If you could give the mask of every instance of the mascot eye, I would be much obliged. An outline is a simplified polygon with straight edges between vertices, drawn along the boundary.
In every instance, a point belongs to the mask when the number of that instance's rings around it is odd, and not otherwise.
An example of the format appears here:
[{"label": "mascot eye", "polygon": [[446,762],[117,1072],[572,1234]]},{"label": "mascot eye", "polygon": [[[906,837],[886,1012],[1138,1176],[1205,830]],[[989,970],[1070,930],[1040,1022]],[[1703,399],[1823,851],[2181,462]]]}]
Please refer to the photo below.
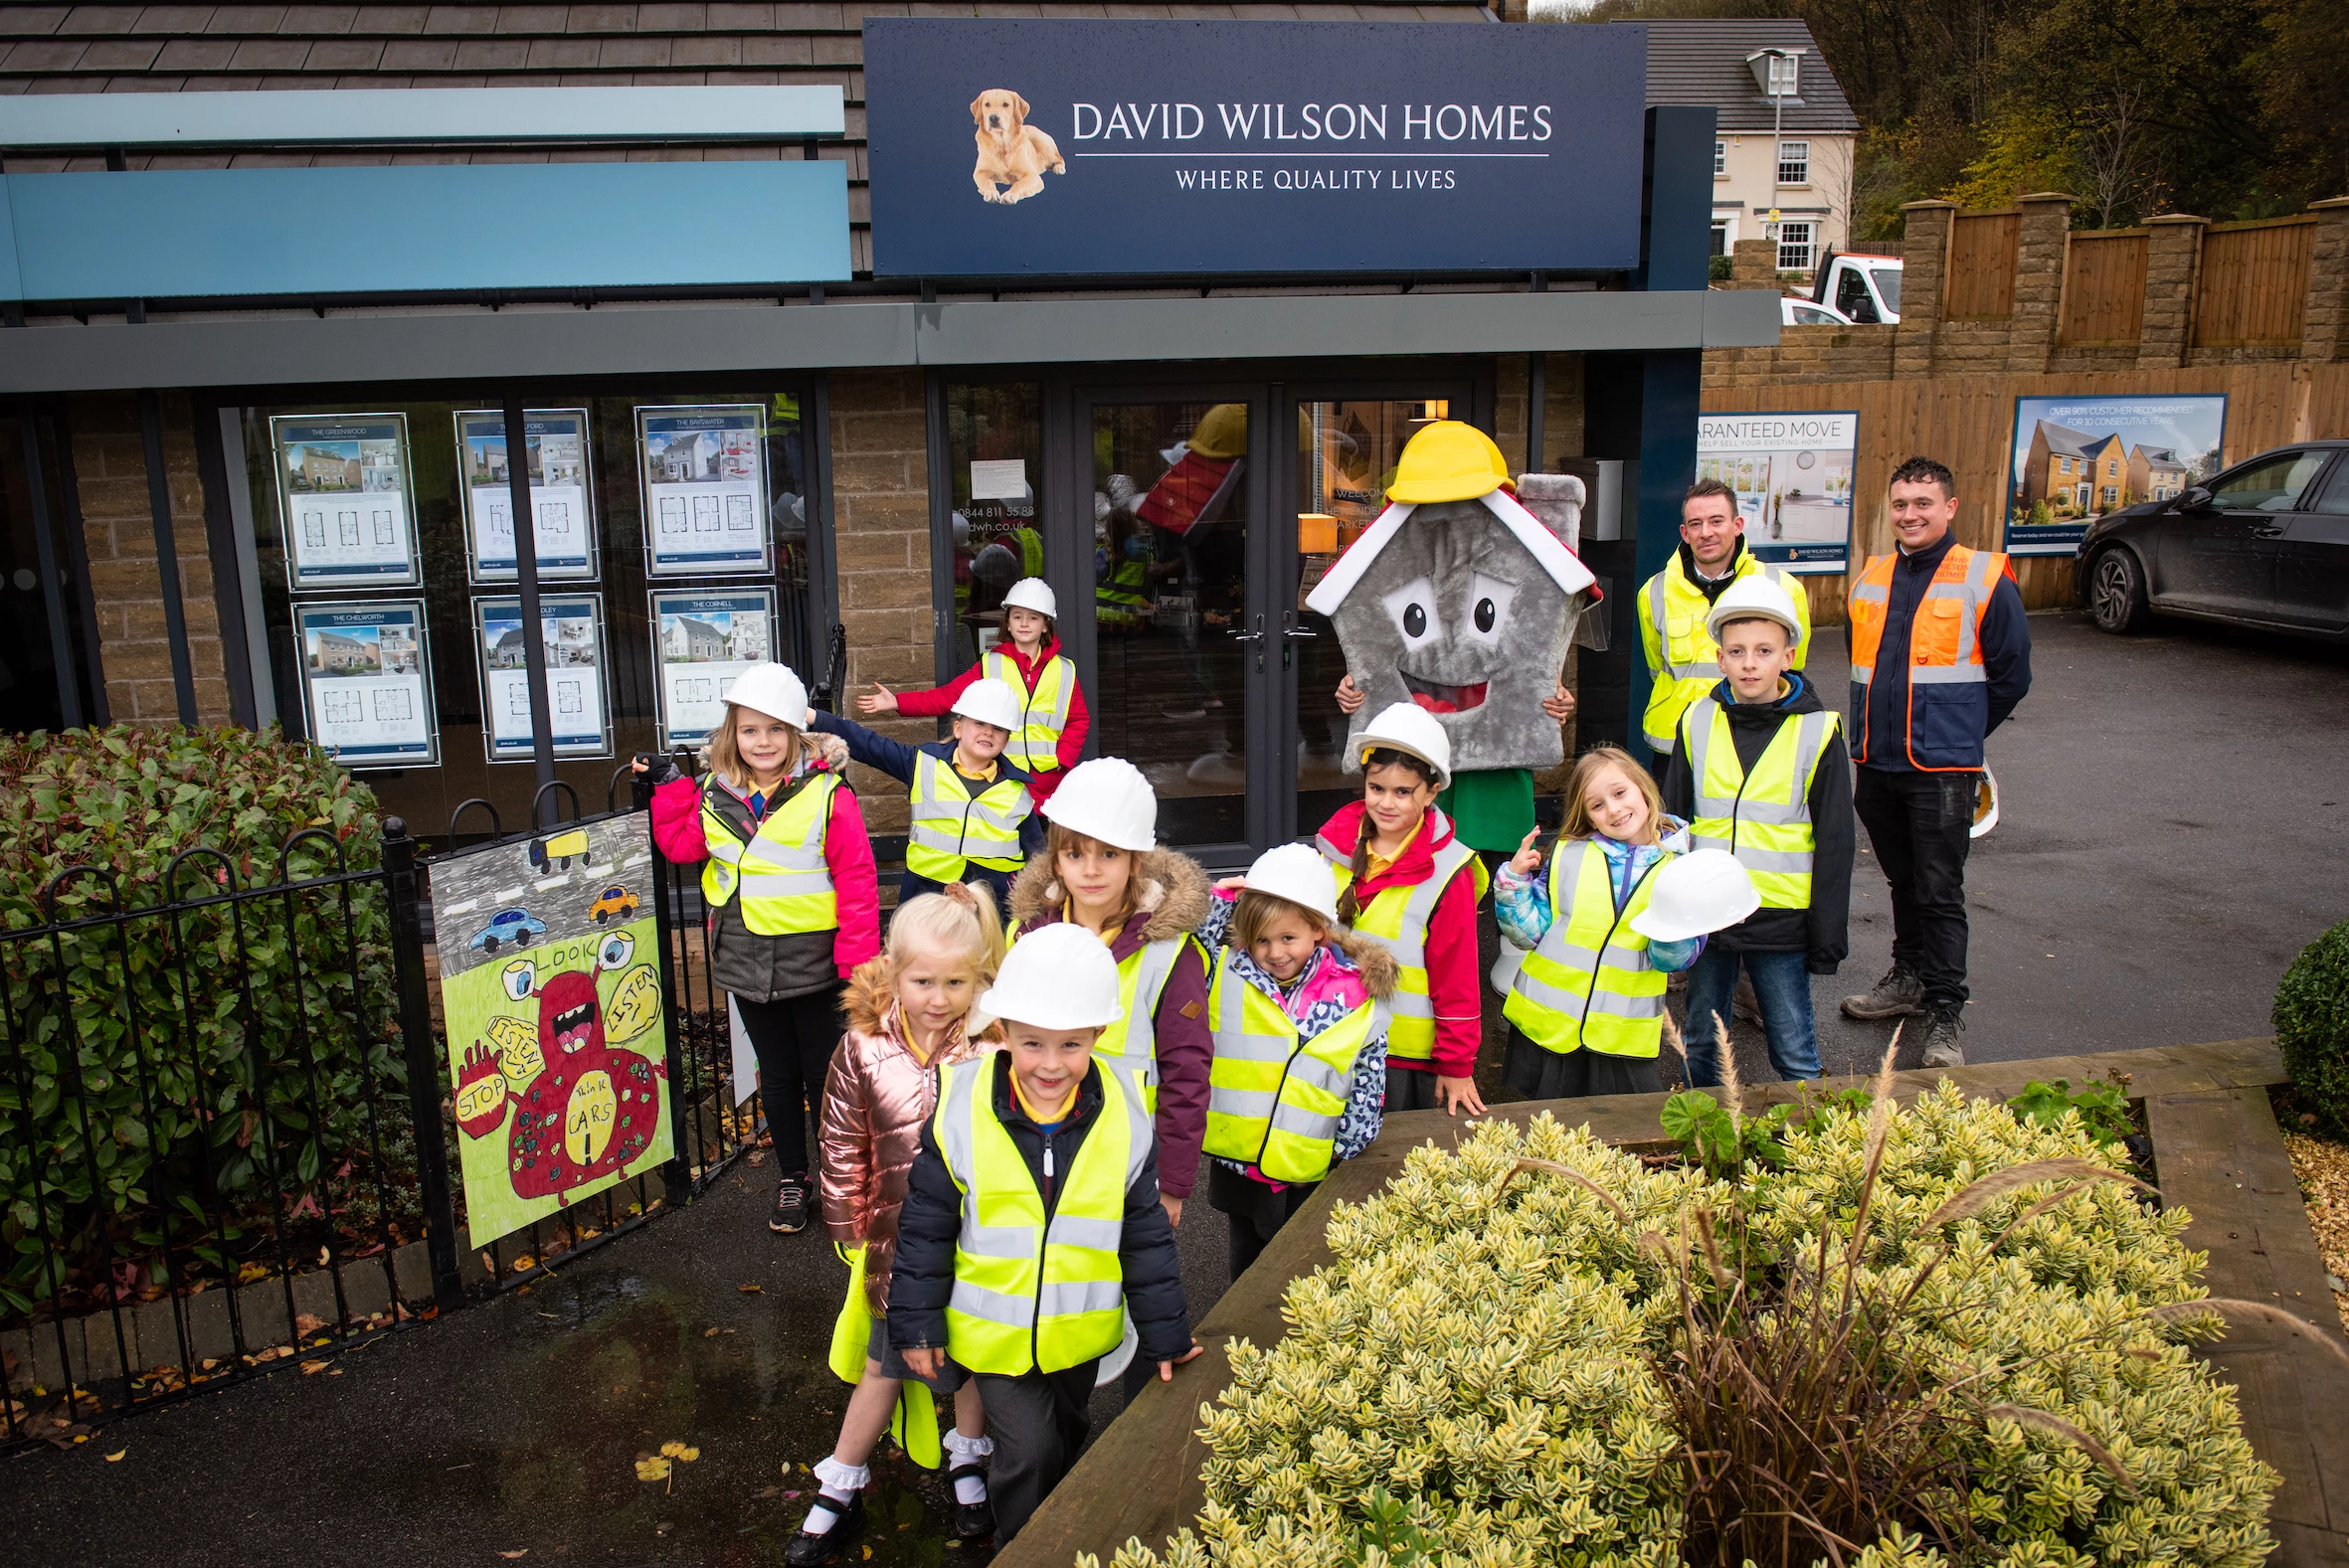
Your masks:
[{"label": "mascot eye", "polygon": [[606,937],[599,950],[599,968],[605,970],[617,969],[627,965],[633,953],[634,945],[633,938],[624,933],[615,933]]},{"label": "mascot eye", "polygon": [[1479,572],[1471,572],[1467,602],[1471,610],[1462,628],[1463,635],[1486,644],[1496,643],[1507,627],[1517,591],[1516,584]]},{"label": "mascot eye", "polygon": [[1474,612],[1477,629],[1489,633],[1493,629],[1497,615],[1496,606],[1490,597],[1478,600]]},{"label": "mascot eye", "polygon": [[517,960],[506,967],[502,972],[501,978],[504,989],[509,998],[518,1001],[527,999],[534,987],[535,971],[534,964],[527,960]]},{"label": "mascot eye", "polygon": [[1420,577],[1398,589],[1389,592],[1382,597],[1383,606],[1408,647],[1416,647],[1436,631],[1433,609],[1439,602],[1432,579]]}]

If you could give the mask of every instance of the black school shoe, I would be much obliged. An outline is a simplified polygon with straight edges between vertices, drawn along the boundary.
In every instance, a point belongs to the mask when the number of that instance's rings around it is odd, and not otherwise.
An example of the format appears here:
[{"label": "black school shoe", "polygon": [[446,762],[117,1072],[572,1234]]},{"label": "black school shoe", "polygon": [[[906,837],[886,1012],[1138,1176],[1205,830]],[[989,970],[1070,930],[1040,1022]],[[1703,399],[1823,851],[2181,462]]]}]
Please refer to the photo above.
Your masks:
[{"label": "black school shoe", "polygon": [[810,1222],[809,1208],[810,1192],[807,1177],[801,1176],[785,1176],[781,1184],[775,1208],[768,1224],[772,1232],[784,1235],[797,1234],[807,1229]]},{"label": "black school shoe", "polygon": [[[850,1501],[836,1509],[836,1516],[830,1528],[820,1533],[812,1533],[802,1528],[787,1545],[784,1560],[790,1568],[815,1568],[838,1561],[860,1537],[865,1521],[864,1493],[861,1488]],[[828,1498],[822,1505],[832,1506]]]},{"label": "black school shoe", "polygon": [[994,1533],[995,1526],[991,1497],[975,1503],[963,1503],[955,1499],[956,1481],[964,1476],[977,1476],[985,1482],[987,1472],[984,1466],[973,1463],[963,1463],[948,1470],[947,1481],[952,1512],[951,1534],[954,1538],[967,1540],[985,1537]]}]

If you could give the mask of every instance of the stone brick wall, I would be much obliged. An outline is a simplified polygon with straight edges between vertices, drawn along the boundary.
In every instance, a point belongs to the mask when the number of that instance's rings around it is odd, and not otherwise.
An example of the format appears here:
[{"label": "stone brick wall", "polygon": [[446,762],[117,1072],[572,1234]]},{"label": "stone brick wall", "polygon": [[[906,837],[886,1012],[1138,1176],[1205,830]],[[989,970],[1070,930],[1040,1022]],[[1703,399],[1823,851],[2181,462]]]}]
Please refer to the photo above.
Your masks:
[{"label": "stone brick wall", "polygon": [[[1549,459],[1581,454],[1583,448],[1584,411],[1583,359],[1578,353],[1547,354],[1543,406],[1543,446]],[[1528,355],[1501,355],[1497,364],[1495,416],[1496,439],[1513,473],[1532,471],[1536,466],[1527,450]]]},{"label": "stone brick wall", "polygon": [[[170,724],[179,720],[137,400],[130,394],[77,396],[69,405],[75,467],[99,637],[102,681],[111,718],[117,723]],[[199,722],[228,722],[230,714],[190,403],[184,394],[165,394],[161,401],[164,458]]]},{"label": "stone brick wall", "polygon": [[1897,327],[1889,324],[1791,326],[1783,326],[1778,347],[1717,350],[1704,355],[1704,385],[1708,390],[1736,386],[1796,384],[1892,378]]},{"label": "stone brick wall", "polygon": [[[848,642],[847,681],[851,694],[878,681],[897,689],[928,686],[934,679],[925,385],[920,371],[835,371],[829,381],[832,495],[838,604]],[[906,786],[860,766],[851,773],[866,820],[877,833],[903,833],[909,816]],[[929,740],[937,734],[932,720],[883,721],[874,728],[910,744]]]}]

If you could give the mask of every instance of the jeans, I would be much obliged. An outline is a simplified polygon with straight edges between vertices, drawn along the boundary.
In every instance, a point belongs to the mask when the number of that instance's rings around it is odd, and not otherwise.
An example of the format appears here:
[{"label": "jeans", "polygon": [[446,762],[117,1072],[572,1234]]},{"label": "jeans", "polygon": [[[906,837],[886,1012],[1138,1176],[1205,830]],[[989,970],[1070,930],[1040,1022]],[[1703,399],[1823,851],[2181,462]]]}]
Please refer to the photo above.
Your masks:
[{"label": "jeans", "polygon": [[1771,1064],[1781,1080],[1816,1079],[1823,1075],[1818,1054],[1810,981],[1804,953],[1740,953],[1713,944],[1692,966],[1686,994],[1687,1024],[1684,1034],[1690,1086],[1710,1089],[1720,1085],[1716,1018],[1725,1023],[1731,1017],[1732,995],[1740,964],[1750,976],[1763,1018]]},{"label": "jeans", "polygon": [[1974,771],[1939,773],[1892,772],[1862,766],[1856,770],[1855,809],[1890,885],[1895,929],[1893,959],[1920,976],[1926,1013],[1960,1012],[1968,997],[1966,981],[1968,927],[1963,876],[1980,774]]}]

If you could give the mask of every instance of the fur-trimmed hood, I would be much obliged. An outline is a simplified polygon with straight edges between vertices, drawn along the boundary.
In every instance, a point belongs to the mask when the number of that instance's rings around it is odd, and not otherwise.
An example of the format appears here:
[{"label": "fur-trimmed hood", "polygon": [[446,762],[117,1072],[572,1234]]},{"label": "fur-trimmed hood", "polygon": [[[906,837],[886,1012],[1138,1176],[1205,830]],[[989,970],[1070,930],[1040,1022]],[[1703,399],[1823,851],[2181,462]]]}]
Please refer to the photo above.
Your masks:
[{"label": "fur-trimmed hood", "polygon": [[886,956],[875,958],[857,966],[842,986],[842,1010],[848,1029],[869,1035],[881,1033],[895,998],[889,979]]},{"label": "fur-trimmed hood", "polygon": [[[1163,848],[1139,854],[1134,874],[1141,880],[1137,911],[1144,917],[1135,946],[1170,939],[1198,930],[1207,915],[1210,886],[1204,870],[1194,859],[1177,851]],[[1031,857],[1015,878],[1010,893],[1010,911],[1015,931],[1060,921],[1065,896],[1046,850]]]},{"label": "fur-trimmed hood", "polygon": [[1361,973],[1364,985],[1371,995],[1382,1000],[1390,998],[1396,989],[1399,977],[1399,963],[1389,950],[1377,940],[1347,930],[1332,928],[1331,941]]}]

